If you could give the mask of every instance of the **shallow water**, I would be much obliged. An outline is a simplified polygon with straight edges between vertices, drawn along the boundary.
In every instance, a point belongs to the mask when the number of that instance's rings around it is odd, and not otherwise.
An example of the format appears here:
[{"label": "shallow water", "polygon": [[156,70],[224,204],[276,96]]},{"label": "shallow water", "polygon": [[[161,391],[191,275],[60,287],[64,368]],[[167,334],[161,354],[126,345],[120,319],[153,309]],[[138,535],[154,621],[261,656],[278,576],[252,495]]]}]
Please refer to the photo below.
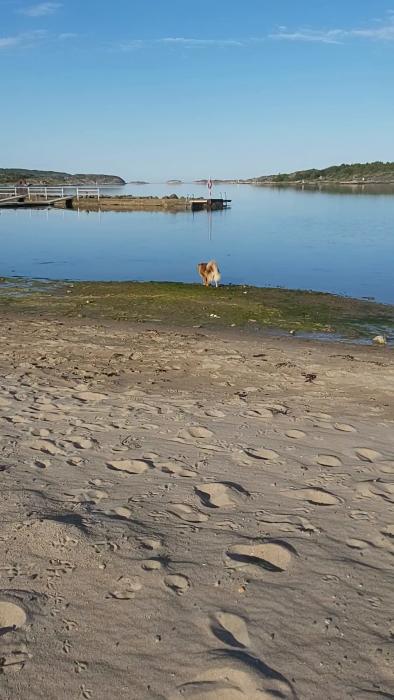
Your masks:
[{"label": "shallow water", "polygon": [[[214,258],[219,262],[224,283],[309,289],[370,298],[394,304],[393,264],[394,260],[394,194],[355,194],[349,190],[339,192],[278,189],[240,185],[217,187],[214,196],[226,195],[232,199],[232,207],[226,211],[209,213],[105,212],[90,213],[65,210],[0,210],[0,231],[1,251],[0,274],[56,279],[97,280],[147,280],[198,281],[196,262]],[[171,186],[156,185],[142,186],[129,185],[120,189],[110,189],[109,193],[132,193],[137,195],[178,193],[199,196],[206,195],[206,188],[195,185]]]}]

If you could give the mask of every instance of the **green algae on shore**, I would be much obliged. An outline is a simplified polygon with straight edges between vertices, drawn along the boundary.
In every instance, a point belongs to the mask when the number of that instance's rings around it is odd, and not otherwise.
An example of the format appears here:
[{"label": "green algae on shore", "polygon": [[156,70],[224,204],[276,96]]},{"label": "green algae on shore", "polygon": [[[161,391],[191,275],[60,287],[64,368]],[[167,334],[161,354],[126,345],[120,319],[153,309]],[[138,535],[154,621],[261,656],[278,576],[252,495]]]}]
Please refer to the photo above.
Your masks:
[{"label": "green algae on shore", "polygon": [[226,328],[230,327],[262,329],[267,328],[277,328],[282,330],[326,334],[339,334],[350,338],[367,337],[377,333],[392,335],[394,331],[394,306],[316,292],[242,286],[222,286],[217,289],[194,284],[159,282],[80,282],[37,280],[21,278],[1,278],[0,283],[0,310],[14,313],[59,318],[63,317],[141,322],[157,322],[180,327],[195,326]]}]

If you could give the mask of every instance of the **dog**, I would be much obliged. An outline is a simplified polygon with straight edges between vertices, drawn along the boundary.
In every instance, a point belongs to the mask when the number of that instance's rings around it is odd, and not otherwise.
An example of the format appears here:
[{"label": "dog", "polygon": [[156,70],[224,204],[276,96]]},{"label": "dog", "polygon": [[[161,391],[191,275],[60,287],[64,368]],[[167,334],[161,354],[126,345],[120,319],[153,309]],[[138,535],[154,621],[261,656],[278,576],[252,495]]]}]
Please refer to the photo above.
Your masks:
[{"label": "dog", "polygon": [[197,265],[198,272],[202,279],[204,286],[210,286],[214,281],[216,288],[218,287],[218,283],[221,279],[221,274],[216,261],[212,260],[206,263],[202,262]]}]

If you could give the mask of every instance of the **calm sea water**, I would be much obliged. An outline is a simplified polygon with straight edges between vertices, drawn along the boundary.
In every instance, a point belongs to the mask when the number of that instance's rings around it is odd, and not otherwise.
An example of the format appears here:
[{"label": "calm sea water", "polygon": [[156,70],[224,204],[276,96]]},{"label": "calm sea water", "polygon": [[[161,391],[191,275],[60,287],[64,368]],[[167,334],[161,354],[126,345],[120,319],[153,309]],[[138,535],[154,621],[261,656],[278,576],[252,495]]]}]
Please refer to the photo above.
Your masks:
[{"label": "calm sea water", "polygon": [[[0,210],[0,275],[82,280],[148,280],[198,282],[196,263],[215,258],[221,267],[223,283],[245,284],[319,290],[359,297],[371,297],[383,302],[394,303],[394,194],[363,194],[297,191],[289,189],[271,189],[241,185],[216,188],[215,197],[225,192],[232,201],[231,209],[221,212],[177,213],[111,212],[91,213],[62,210]],[[175,193],[205,196],[206,189],[197,185],[167,186],[160,185],[128,186],[110,193],[159,194]]]}]

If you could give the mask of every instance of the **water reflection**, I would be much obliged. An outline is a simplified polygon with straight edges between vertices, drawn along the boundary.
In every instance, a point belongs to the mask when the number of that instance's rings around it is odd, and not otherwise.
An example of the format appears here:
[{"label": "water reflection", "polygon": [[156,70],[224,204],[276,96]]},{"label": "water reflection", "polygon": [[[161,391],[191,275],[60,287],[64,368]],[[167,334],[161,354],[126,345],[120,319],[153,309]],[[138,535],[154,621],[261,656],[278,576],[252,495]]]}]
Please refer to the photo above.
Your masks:
[{"label": "water reflection", "polygon": [[376,195],[394,195],[394,184],[387,184],[381,183],[355,184],[351,183],[347,184],[341,184],[319,183],[321,182],[311,183],[306,182],[292,185],[288,183],[277,183],[269,185],[257,184],[252,186],[262,188],[267,188],[277,190],[293,190],[303,192],[343,195],[363,195],[367,194]]},{"label": "water reflection", "polygon": [[[366,186],[364,190],[357,188],[278,187],[235,185],[217,188],[216,194],[225,189],[232,202],[231,209],[221,211],[192,213],[146,212],[91,212],[63,210],[0,210],[1,275],[97,280],[165,280],[199,282],[196,265],[200,261],[217,259],[225,283],[271,286],[320,290],[394,303],[393,269],[394,251],[394,189]],[[195,185],[171,186],[160,185],[142,186],[130,185],[123,188],[108,188],[108,192],[139,195],[185,194],[206,195],[206,188]]]}]

